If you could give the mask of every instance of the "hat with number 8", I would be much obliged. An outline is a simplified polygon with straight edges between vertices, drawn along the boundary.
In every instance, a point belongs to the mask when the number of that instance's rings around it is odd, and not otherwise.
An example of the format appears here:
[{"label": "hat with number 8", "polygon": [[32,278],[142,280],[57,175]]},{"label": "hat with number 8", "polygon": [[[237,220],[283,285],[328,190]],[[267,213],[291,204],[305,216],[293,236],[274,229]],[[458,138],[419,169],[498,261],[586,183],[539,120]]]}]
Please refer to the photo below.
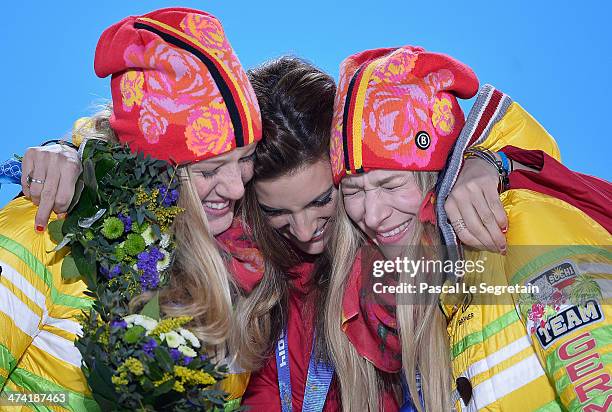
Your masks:
[{"label": "hat with number 8", "polygon": [[471,98],[478,90],[478,79],[469,67],[447,55],[427,52],[421,47],[406,46],[399,48],[368,50],[349,57],[341,64],[339,85],[335,103],[330,153],[335,183],[339,183],[346,174],[354,174],[376,169],[427,171],[437,171],[444,167],[447,157],[465,122],[463,113],[456,98]]}]

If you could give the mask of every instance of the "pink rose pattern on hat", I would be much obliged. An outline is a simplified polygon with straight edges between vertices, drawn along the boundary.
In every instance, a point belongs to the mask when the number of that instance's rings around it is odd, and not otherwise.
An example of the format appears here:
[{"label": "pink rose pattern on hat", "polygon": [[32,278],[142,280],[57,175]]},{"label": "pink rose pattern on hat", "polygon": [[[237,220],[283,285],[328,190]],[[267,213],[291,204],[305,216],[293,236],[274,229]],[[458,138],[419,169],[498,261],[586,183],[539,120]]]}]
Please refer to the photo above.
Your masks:
[{"label": "pink rose pattern on hat", "polygon": [[[449,70],[443,69],[433,72],[420,79],[407,70],[398,70],[398,64],[386,62],[373,71],[373,87],[369,87],[366,93],[363,117],[364,136],[376,135],[377,139],[364,139],[364,145],[377,155],[386,158],[390,157],[403,167],[424,167],[429,163],[438,141],[439,136],[447,135],[452,129],[448,126],[454,124],[454,116],[451,110],[452,104],[450,99],[440,99],[439,91],[452,86],[454,79],[453,75]],[[424,130],[430,135],[430,145],[428,150],[420,150],[415,141],[416,134]],[[406,60],[412,69],[418,58],[416,55],[414,59]]]},{"label": "pink rose pattern on hat", "polygon": [[[442,69],[430,73],[423,78],[416,77],[412,72],[417,64],[421,48],[406,49],[402,48],[379,60],[371,75],[366,92],[362,120],[363,146],[382,159],[392,159],[403,168],[428,166],[439,139],[453,132],[456,121],[453,111],[456,100],[452,94],[442,91],[451,87],[455,81],[453,74],[450,70]],[[341,76],[339,80],[337,97],[335,103],[330,146],[330,157],[332,168],[337,173],[344,169],[344,159],[342,130],[344,118],[344,110],[349,82],[358,68],[351,59],[346,59],[340,69]],[[426,131],[430,137],[430,144],[428,150],[419,150],[414,137],[421,131]]]},{"label": "pink rose pattern on hat", "polygon": [[[121,79],[120,86],[124,111],[130,111],[136,106],[140,107],[139,127],[148,143],[153,144],[157,143],[167,131],[169,124],[185,126],[185,137],[187,147],[198,156],[207,153],[219,154],[229,150],[234,137],[234,130],[224,102],[209,72],[203,68],[203,64],[192,54],[184,50],[176,48],[158,38],[143,46],[132,45],[125,50],[124,59],[128,67],[142,67],[143,71],[128,71]],[[238,77],[236,79],[244,92],[249,105],[257,107],[256,98],[238,59],[227,41],[220,23],[215,19],[197,14],[187,14],[180,24],[185,33],[218,58]]]}]

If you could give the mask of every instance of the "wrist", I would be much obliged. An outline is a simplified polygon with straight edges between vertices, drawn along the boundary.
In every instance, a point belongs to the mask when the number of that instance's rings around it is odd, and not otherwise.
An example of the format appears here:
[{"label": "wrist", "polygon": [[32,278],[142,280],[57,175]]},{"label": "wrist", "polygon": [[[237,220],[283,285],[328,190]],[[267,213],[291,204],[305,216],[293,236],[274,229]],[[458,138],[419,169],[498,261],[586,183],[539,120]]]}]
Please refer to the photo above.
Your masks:
[{"label": "wrist", "polygon": [[512,170],[512,161],[502,152],[494,152],[487,149],[475,148],[469,148],[464,155],[464,159],[478,158],[484,161],[494,168],[498,176],[498,193],[504,192],[509,187],[509,181],[508,177]]}]

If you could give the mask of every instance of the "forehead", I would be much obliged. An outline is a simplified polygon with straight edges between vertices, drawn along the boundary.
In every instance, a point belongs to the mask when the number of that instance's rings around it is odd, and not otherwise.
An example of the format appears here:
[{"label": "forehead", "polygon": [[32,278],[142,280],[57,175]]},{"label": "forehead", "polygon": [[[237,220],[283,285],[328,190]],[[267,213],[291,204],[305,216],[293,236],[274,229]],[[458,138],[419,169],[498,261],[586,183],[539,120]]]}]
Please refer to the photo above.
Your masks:
[{"label": "forehead", "polygon": [[276,178],[260,180],[255,180],[254,185],[258,201],[268,206],[275,208],[292,210],[297,206],[305,206],[321,195],[332,186],[333,183],[331,170],[329,161],[326,159],[300,168],[288,174]]},{"label": "forehead", "polygon": [[409,171],[387,170],[378,169],[354,175],[347,175],[342,181],[342,186],[354,187],[372,188],[390,182],[405,183],[409,181],[414,181],[413,172]]},{"label": "forehead", "polygon": [[252,153],[255,150],[257,142],[250,144],[246,146],[236,148],[228,152],[206,159],[192,165],[197,169],[203,167],[212,166],[217,167],[222,165],[226,163],[233,162],[239,159]]}]

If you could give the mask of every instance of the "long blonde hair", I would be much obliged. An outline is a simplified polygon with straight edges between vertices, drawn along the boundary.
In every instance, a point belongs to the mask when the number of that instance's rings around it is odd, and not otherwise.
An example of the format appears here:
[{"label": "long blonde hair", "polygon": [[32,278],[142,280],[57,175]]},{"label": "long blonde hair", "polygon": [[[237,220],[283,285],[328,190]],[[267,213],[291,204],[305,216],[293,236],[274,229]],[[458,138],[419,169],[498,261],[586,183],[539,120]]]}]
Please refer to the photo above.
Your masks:
[{"label": "long blonde hair", "polygon": [[[226,261],[222,255],[210,230],[209,225],[196,189],[193,183],[191,166],[179,167],[178,174],[181,183],[178,206],[186,210],[176,217],[172,229],[176,243],[175,254],[172,265],[170,281],[160,292],[160,306],[163,313],[168,316],[191,316],[194,320],[189,326],[217,361],[227,357],[228,347],[236,331],[233,327],[232,292],[235,288],[232,277],[226,266]],[[109,104],[93,116],[87,124],[83,124],[77,132],[85,138],[95,138],[114,142],[118,141],[110,125],[109,119],[113,109]],[[133,300],[131,307],[138,307],[151,297],[151,293],[144,293]],[[230,347],[228,352],[235,354],[235,350]]]},{"label": "long blonde hair", "polygon": [[[328,346],[334,363],[341,390],[343,411],[377,411],[381,409],[381,390],[390,387],[384,376],[373,364],[358,354],[341,328],[342,308],[337,302],[342,302],[353,263],[359,251],[365,244],[364,234],[352,224],[345,211],[342,196],[340,195],[335,227],[332,237],[332,271],[326,304],[326,333]],[[402,368],[406,378],[410,394],[418,410],[422,412],[417,389],[415,376],[417,368],[420,372],[426,411],[442,411],[450,409],[450,360],[445,318],[438,308],[437,295],[429,294],[421,297],[417,304],[398,304],[396,311],[402,350]],[[428,243],[436,245],[441,244],[436,227],[417,222],[411,245],[417,246],[407,248],[403,255],[411,259],[424,252],[423,239],[428,238]],[[435,185],[437,174],[429,172],[414,173],[423,197]],[[399,282],[414,283],[418,280],[405,273],[400,275]],[[442,274],[430,274],[429,283],[443,283]]]}]

